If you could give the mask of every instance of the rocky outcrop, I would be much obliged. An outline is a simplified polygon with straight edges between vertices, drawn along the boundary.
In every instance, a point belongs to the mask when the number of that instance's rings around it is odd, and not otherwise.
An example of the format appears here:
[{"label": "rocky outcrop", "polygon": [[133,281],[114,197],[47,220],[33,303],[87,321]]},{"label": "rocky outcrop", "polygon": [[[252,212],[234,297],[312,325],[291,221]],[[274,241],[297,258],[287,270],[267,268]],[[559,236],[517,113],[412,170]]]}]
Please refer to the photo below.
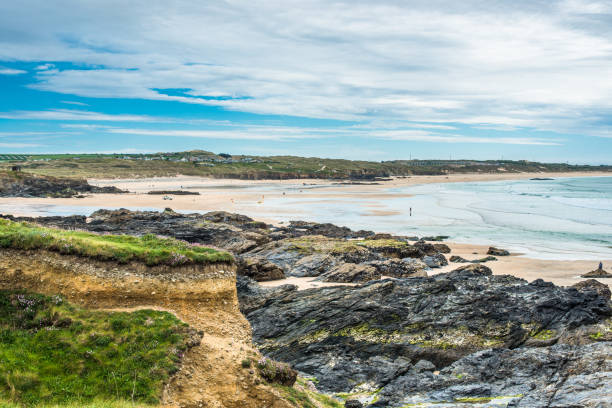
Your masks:
[{"label": "rocky outcrop", "polygon": [[612,278],[612,274],[608,272],[601,268],[592,271],[585,274],[580,277],[584,278]]},{"label": "rocky outcrop", "polygon": [[[132,211],[124,209],[117,210],[98,210],[89,216],[53,217],[28,218],[24,217],[5,217],[18,221],[27,221],[49,226],[68,229],[81,229],[101,233],[136,235],[152,234],[173,237],[190,242],[216,246],[226,249],[238,254],[247,251],[268,240],[264,234],[257,231],[265,231],[248,224],[254,220],[244,216],[232,217],[229,213],[189,214],[180,214],[168,209],[162,212],[150,211]],[[223,219],[227,222],[216,222],[211,220]]]},{"label": "rocky outcrop", "polygon": [[127,192],[114,187],[99,187],[91,185],[86,180],[80,179],[61,178],[35,175],[21,172],[0,172],[0,197],[43,197],[68,198],[89,193],[109,193],[116,194]]},{"label": "rocky outcrop", "polygon": [[[447,264],[444,244],[410,240],[406,237],[370,233],[326,224],[295,222],[279,228],[233,213],[179,214],[169,209],[163,212],[97,211],[89,217],[45,217],[29,221],[66,228],[137,235],[152,233],[223,248],[235,254],[237,270],[207,271],[154,269],[136,265],[108,265],[55,255],[38,260],[36,253],[0,257],[0,284],[21,285],[45,293],[65,293],[81,303],[107,307],[155,307],[169,310],[206,333],[189,369],[181,372],[169,390],[168,401],[222,401],[226,407],[283,406],[248,368],[240,368],[241,357],[251,352],[249,327],[237,312],[237,302],[252,326],[255,343],[269,357],[287,362],[306,375],[323,391],[348,393],[347,402],[360,400],[366,406],[397,408],[416,404],[461,407],[474,403],[489,406],[523,406],[528,407],[603,406],[601,396],[609,395],[609,357],[612,338],[610,295],[608,286],[591,279],[564,289],[538,279],[532,283],[510,276],[494,276],[482,260],[468,261],[453,272],[427,277],[428,268]],[[254,280],[276,279],[284,276],[317,277],[340,285],[298,291],[295,285],[264,288]],[[295,379],[291,371],[287,371],[287,384]]]},{"label": "rocky outcrop", "polygon": [[282,269],[276,265],[264,259],[251,257],[241,258],[238,264],[238,274],[254,279],[256,281],[266,281],[284,279],[285,275]]},{"label": "rocky outcrop", "polygon": [[537,408],[560,407],[602,407],[609,406],[612,389],[612,342],[603,342],[576,346],[561,344],[545,348],[489,349],[464,357],[435,374],[431,368],[423,370],[413,364],[402,374],[387,384],[377,395],[378,399],[370,407],[383,408],[427,405],[449,407],[464,407],[479,404],[489,407],[514,407]]},{"label": "rocky outcrop", "polygon": [[511,254],[507,250],[494,247],[489,247],[489,248],[487,252],[488,255],[499,256],[508,256]]},{"label": "rocky outcrop", "polygon": [[380,279],[382,275],[377,270],[374,266],[363,264],[344,263],[333,268],[321,276],[322,280],[325,282],[338,282],[355,283],[368,282],[368,281]]},{"label": "rocky outcrop", "polygon": [[287,233],[289,237],[298,237],[306,235],[319,235],[331,238],[364,238],[375,234],[371,231],[366,231],[362,230],[358,231],[353,231],[346,227],[341,227],[328,223],[318,223],[302,221],[291,221],[289,226],[281,228],[281,230]]},{"label": "rocky outcrop", "polygon": [[484,263],[497,260],[498,259],[493,256],[488,256],[480,259],[472,260],[468,260],[460,256],[454,255],[449,258],[450,263],[451,262],[458,263]]},{"label": "rocky outcrop", "polygon": [[587,336],[581,328],[600,323],[612,315],[612,311],[606,298],[591,290],[564,289],[539,280],[530,283],[512,276],[494,276],[486,266],[474,264],[453,272],[426,278],[392,279],[373,281],[360,286],[309,289],[301,291],[285,288],[257,303],[248,293],[240,293],[241,302],[250,305],[243,310],[253,328],[254,339],[264,353],[271,357],[289,363],[298,370],[318,379],[320,389],[337,392],[353,392],[364,389],[373,391],[408,373],[419,360],[429,361],[439,370],[477,351],[491,348],[512,349],[523,346],[543,346]]},{"label": "rocky outcrop", "polygon": [[[174,237],[188,242],[215,246],[233,253],[238,261],[238,274],[253,278],[259,281],[281,279],[286,276],[305,277],[317,277],[335,270],[341,272],[322,279],[339,282],[363,282],[369,279],[378,279],[382,276],[402,277],[415,276],[425,276],[427,268],[447,265],[447,260],[438,250],[446,251],[447,246],[439,243],[433,244],[421,240],[412,245],[406,237],[352,230],[328,224],[295,221],[284,227],[274,227],[242,215],[219,211],[202,214],[182,214],[169,209],[162,212],[119,210],[98,210],[89,216],[53,217],[30,218],[5,216],[10,219],[69,229],[80,229],[102,233],[136,235],[151,234]],[[363,272],[351,273],[358,270]]]},{"label": "rocky outcrop", "polygon": [[611,298],[611,293],[610,288],[606,285],[594,279],[587,279],[589,280],[581,281],[571,286],[580,291],[593,291],[608,300],[612,299]]},{"label": "rocky outcrop", "polygon": [[448,265],[448,262],[444,256],[445,255],[439,254],[434,254],[436,255],[428,256],[423,256],[422,260],[428,267],[433,268],[440,268],[440,267]]},{"label": "rocky outcrop", "polygon": [[372,261],[366,263],[365,265],[373,266],[382,276],[399,278],[414,277],[426,277],[429,268],[423,261],[412,258],[396,259],[392,258],[391,259]]}]

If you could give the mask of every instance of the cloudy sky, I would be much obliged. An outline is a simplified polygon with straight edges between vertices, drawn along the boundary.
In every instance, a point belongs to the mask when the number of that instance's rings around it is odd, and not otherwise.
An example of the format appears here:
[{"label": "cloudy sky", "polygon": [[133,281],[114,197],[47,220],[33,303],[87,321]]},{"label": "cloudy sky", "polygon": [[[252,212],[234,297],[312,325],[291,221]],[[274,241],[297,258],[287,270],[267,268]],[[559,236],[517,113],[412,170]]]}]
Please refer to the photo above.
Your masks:
[{"label": "cloudy sky", "polygon": [[220,152],[262,154],[288,154],[380,160],[407,158],[502,158],[612,164],[612,2],[608,0],[466,0],[362,1],[156,0],[130,1],[23,0],[0,2],[0,152],[109,152],[172,151],[198,148]]}]

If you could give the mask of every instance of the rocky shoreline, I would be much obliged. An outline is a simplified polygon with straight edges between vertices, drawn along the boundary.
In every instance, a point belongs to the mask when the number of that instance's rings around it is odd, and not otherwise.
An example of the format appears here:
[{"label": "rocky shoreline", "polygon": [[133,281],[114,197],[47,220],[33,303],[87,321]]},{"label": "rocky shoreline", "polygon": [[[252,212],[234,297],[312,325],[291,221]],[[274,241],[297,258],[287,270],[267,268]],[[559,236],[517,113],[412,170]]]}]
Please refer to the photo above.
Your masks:
[{"label": "rocky shoreline", "polygon": [[101,187],[90,185],[87,180],[81,179],[62,178],[46,176],[39,176],[18,171],[8,171],[4,172],[0,172],[0,197],[42,197],[65,198],[79,197],[84,194],[100,193],[115,194],[126,193],[126,191],[111,186]]},{"label": "rocky shoreline", "polygon": [[[139,235],[151,233],[222,248],[233,253],[237,262],[237,291],[241,310],[251,324],[256,345],[265,355],[291,364],[318,389],[369,407],[404,407],[430,403],[440,407],[483,406],[532,407],[604,407],[612,395],[612,310],[609,287],[593,279],[565,288],[540,280],[529,282],[509,275],[493,275],[489,268],[475,260],[450,272],[428,277],[428,270],[447,264],[450,250],[443,242],[354,230],[329,224],[293,222],[285,226],[271,226],[245,216],[223,212],[200,214],[180,214],[168,209],[163,212],[144,212],[99,210],[87,217],[4,218],[37,222],[44,225],[106,233]],[[340,285],[301,290],[291,284],[266,289],[256,282],[286,277],[308,277]],[[506,256],[503,250],[495,249],[495,256]]]}]

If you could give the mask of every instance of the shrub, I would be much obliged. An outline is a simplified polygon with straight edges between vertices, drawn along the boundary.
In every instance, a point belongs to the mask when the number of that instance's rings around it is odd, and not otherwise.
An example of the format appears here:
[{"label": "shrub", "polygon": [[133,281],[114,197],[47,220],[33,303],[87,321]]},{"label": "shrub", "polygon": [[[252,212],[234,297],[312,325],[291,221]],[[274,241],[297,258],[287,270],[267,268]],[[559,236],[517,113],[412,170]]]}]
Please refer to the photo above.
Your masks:
[{"label": "shrub", "polygon": [[272,360],[264,356],[258,363],[257,365],[260,374],[267,382],[280,384],[284,386],[291,387],[296,382],[297,376],[297,371],[293,370],[288,364]]}]

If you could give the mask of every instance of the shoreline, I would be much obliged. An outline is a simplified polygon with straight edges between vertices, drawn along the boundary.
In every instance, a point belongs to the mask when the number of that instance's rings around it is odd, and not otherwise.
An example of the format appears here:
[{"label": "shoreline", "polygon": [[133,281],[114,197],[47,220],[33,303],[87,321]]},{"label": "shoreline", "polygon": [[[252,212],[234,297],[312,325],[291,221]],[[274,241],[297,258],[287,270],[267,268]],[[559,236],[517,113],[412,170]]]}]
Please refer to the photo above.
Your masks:
[{"label": "shoreline", "polygon": [[[559,178],[592,177],[612,177],[612,173],[571,173],[452,174],[447,176],[414,176],[407,178],[397,178],[377,184],[334,184],[336,180],[259,180],[215,179],[186,176],[143,179],[104,179],[90,180],[91,184],[102,186],[113,185],[133,192],[126,194],[94,194],[81,198],[0,198],[0,212],[20,216],[59,215],[67,215],[78,213],[85,215],[102,208],[123,208],[147,210],[162,210],[168,207],[180,212],[194,212],[225,211],[247,215],[254,219],[275,225],[282,225],[290,220],[309,218],[303,214],[299,215],[293,207],[307,206],[311,201],[328,208],[346,204],[347,200],[354,201],[358,218],[380,220],[391,219],[398,214],[385,207],[385,200],[411,197],[411,193],[393,192],[394,188],[436,183],[503,181],[541,177]],[[508,257],[499,257],[497,261],[485,263],[496,274],[509,274],[530,280],[541,278],[567,286],[579,281],[578,276],[596,268],[597,261],[581,259],[571,260],[530,258],[520,254],[513,254]],[[453,250],[452,255],[458,255],[468,259],[482,259],[488,247],[484,242],[474,244],[470,243],[453,242],[451,237],[451,242],[446,242]],[[149,190],[179,190],[198,191],[200,195],[173,195],[171,200],[164,200],[162,195],[148,195]],[[447,267],[431,270],[430,274],[446,272],[464,265],[460,263],[451,263]],[[612,270],[612,255],[600,260]],[[373,230],[384,233],[384,226]],[[356,225],[345,225],[352,229],[356,229]],[[336,224],[349,224],[339,220]],[[439,234],[445,233],[442,227]]]},{"label": "shoreline", "polygon": [[498,181],[539,178],[612,177],[612,172],[600,171],[587,172],[583,171],[575,172],[536,172],[514,173],[454,173],[442,175],[427,175],[393,176],[388,180],[366,180],[360,181],[345,179],[313,179],[309,178],[299,179],[271,179],[249,180],[230,178],[218,178],[182,175],[158,177],[128,178],[89,178],[88,182],[93,185],[104,186],[111,185],[128,187],[143,183],[150,182],[160,189],[166,183],[176,187],[176,180],[195,181],[211,186],[216,185],[230,185],[301,184],[305,186],[327,186],[331,188],[349,188],[378,189],[393,186],[405,186],[436,183]]}]

